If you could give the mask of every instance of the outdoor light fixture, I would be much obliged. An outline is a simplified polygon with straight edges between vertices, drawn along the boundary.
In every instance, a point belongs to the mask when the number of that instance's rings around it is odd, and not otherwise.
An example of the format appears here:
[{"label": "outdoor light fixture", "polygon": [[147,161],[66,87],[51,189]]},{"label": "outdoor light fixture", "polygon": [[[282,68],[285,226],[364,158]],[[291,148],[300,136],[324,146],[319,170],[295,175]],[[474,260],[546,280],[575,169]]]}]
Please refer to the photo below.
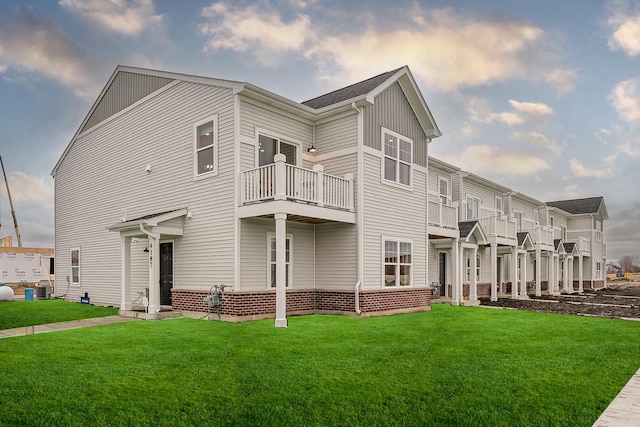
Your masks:
[{"label": "outdoor light fixture", "polygon": [[144,253],[148,253],[149,251],[148,244],[143,251]]},{"label": "outdoor light fixture", "polygon": [[307,150],[307,152],[311,154],[315,154],[317,150],[315,146],[312,144]]}]

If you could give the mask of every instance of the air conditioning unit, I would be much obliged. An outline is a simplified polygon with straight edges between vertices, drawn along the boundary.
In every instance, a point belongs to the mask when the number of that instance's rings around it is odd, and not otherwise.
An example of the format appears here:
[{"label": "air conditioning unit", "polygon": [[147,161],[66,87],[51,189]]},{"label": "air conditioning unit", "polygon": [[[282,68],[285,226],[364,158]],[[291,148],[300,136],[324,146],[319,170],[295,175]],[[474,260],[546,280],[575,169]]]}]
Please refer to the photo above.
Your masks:
[{"label": "air conditioning unit", "polygon": [[50,299],[51,297],[51,286],[49,285],[38,285],[36,288],[36,296],[38,300],[45,299]]}]

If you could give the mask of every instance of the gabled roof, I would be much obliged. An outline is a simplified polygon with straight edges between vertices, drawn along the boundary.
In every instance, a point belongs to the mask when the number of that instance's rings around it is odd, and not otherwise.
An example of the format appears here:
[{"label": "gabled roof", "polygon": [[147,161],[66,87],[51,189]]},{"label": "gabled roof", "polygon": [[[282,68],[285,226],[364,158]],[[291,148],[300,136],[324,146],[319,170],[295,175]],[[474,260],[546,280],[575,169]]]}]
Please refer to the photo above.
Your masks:
[{"label": "gabled roof", "polygon": [[570,242],[564,242],[563,245],[565,250],[567,254],[572,254],[574,253],[574,249],[576,244],[574,242],[568,243]]},{"label": "gabled roof", "polygon": [[154,227],[163,222],[183,216],[187,216],[189,212],[187,208],[178,209],[141,216],[130,220],[124,219],[106,228],[110,231],[119,231],[133,228],[137,228],[141,225],[145,226],[146,225]]},{"label": "gabled roof", "polygon": [[608,216],[603,196],[594,197],[578,199],[554,201],[545,203],[549,206],[554,207],[575,215],[578,214],[594,214],[599,213],[602,207],[602,214],[605,219],[608,219]]},{"label": "gabled roof", "polygon": [[478,223],[477,219],[471,221],[467,221],[459,222],[458,225],[459,230],[461,239],[462,238],[466,238],[471,232]]},{"label": "gabled roof", "polygon": [[383,73],[365,80],[317,97],[303,102],[301,103],[315,109],[318,109],[367,94],[391,77],[403,67]]},{"label": "gabled roof", "polygon": [[530,249],[534,247],[534,245],[533,241],[529,232],[517,232],[518,248],[525,249]]},{"label": "gabled roof", "polygon": [[460,240],[469,242],[471,236],[475,236],[476,242],[479,244],[485,244],[486,238],[482,229],[482,228],[477,220],[473,220],[469,221],[463,221],[458,223],[458,227],[460,234]]}]

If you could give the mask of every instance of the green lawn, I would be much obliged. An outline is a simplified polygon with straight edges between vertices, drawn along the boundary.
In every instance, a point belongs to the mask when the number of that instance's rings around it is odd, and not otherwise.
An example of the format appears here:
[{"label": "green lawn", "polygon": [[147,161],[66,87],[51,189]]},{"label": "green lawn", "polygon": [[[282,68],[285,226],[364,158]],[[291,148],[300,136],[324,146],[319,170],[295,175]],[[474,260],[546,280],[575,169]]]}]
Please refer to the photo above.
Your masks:
[{"label": "green lawn", "polygon": [[141,425],[390,426],[462,425],[475,426],[591,426],[640,365],[640,323],[615,320],[477,308],[434,305],[432,312],[364,319],[335,316],[290,317],[288,329],[275,329],[271,320],[234,324],[192,319],[144,321],[0,339],[0,354],[2,402],[0,406],[0,425]]},{"label": "green lawn", "polygon": [[117,314],[118,308],[113,308],[103,307],[57,300],[35,300],[33,301],[18,301],[0,302],[0,329],[8,329],[20,327],[85,319],[108,316]]}]

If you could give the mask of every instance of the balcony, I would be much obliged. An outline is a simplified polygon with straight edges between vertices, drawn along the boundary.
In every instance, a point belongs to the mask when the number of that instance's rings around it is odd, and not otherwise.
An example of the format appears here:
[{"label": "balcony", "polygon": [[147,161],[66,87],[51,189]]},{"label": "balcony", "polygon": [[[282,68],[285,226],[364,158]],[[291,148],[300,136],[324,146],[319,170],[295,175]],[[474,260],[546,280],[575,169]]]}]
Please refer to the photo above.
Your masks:
[{"label": "balcony", "polygon": [[515,221],[504,216],[499,217],[494,215],[489,217],[483,217],[478,220],[488,240],[497,239],[502,239],[517,240],[516,227]]},{"label": "balcony", "polygon": [[348,174],[343,178],[325,174],[322,165],[315,165],[312,170],[306,169],[285,163],[285,158],[281,155],[276,155],[274,164],[268,165],[241,172],[241,184],[240,217],[268,216],[277,213],[286,213],[306,222],[314,222],[333,221],[355,223],[354,194],[354,183],[353,174]]},{"label": "balcony", "polygon": [[429,235],[439,235],[447,237],[457,237],[455,232],[458,230],[458,203],[448,204],[443,203],[438,194],[429,194],[428,205],[428,219]]},{"label": "balcony", "polygon": [[554,229],[550,226],[541,226],[538,222],[526,218],[522,218],[522,226],[520,230],[522,232],[528,232],[536,248],[541,250],[554,251],[555,248],[554,243]]},{"label": "balcony", "polygon": [[575,250],[578,255],[587,256],[591,256],[591,239],[583,236],[579,236],[575,238],[569,238],[564,242],[571,243],[575,243]]}]

